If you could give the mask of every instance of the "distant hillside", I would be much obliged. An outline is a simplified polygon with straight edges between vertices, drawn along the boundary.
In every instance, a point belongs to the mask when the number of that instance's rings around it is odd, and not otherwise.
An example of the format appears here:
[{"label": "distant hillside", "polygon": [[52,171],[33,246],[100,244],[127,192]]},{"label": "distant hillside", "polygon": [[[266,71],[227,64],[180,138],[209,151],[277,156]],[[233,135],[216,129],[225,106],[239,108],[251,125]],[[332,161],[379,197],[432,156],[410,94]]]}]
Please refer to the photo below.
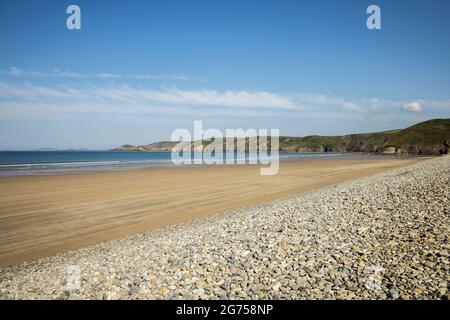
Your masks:
[{"label": "distant hillside", "polygon": [[[381,132],[372,133],[352,134],[341,136],[322,136],[288,137],[284,136],[280,137],[280,152],[360,152],[382,154],[403,154],[432,155],[447,154],[450,142],[450,119],[434,119],[414,125],[408,128]],[[169,142],[165,141],[142,146],[125,145],[113,150],[118,151],[170,151],[179,142]],[[204,141],[202,146],[207,146],[212,141]]]},{"label": "distant hillside", "polygon": [[146,145],[142,145],[136,146],[127,144],[120,147],[112,150],[113,151],[140,151],[145,152],[145,151],[149,152],[156,151],[172,151],[172,148],[180,142],[162,141],[164,142],[158,142]]}]

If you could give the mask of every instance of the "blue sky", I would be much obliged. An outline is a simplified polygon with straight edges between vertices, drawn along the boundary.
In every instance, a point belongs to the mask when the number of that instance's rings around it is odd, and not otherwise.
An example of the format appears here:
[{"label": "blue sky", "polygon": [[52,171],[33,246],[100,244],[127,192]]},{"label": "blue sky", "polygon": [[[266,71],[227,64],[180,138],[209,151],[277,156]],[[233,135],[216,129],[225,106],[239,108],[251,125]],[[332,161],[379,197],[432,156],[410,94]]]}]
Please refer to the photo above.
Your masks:
[{"label": "blue sky", "polygon": [[[279,128],[282,135],[337,134],[374,131],[403,127],[434,117],[450,117],[450,1],[391,1],[346,0],[312,1],[98,1],[0,1],[0,148],[78,147],[99,149],[112,147],[126,143],[139,144],[168,139],[175,128],[192,129],[194,120],[203,120],[205,128]],[[366,7],[375,3],[381,7],[382,30],[366,29]],[[81,7],[82,30],[67,30],[66,25],[66,9],[72,3]]]}]

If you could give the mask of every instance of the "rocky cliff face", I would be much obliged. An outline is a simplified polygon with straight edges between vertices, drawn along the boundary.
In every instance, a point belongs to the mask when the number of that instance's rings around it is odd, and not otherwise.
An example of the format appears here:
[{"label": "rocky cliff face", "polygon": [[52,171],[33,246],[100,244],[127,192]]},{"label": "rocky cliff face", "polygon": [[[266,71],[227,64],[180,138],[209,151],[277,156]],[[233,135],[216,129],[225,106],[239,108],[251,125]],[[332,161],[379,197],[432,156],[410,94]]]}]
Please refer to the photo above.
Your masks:
[{"label": "rocky cliff face", "polygon": [[315,152],[359,152],[381,154],[399,154],[432,155],[446,154],[449,152],[450,130],[450,119],[434,119],[414,125],[405,129],[382,132],[363,134],[354,134],[342,136],[313,136],[300,138],[288,137],[280,137],[280,149],[283,151],[300,152],[304,151]]},{"label": "rocky cliff face", "polygon": [[[359,152],[381,154],[399,154],[432,155],[446,154],[449,152],[450,132],[450,119],[436,119],[420,123],[404,129],[373,133],[359,134],[353,134],[342,136],[318,136],[296,137],[280,137],[279,148],[280,152]],[[135,146],[131,145],[125,145],[113,150],[116,151],[171,151],[180,142],[169,142],[165,141],[146,145]],[[203,141],[197,151],[208,150],[208,146],[211,147],[211,141]],[[226,145],[224,150],[229,151],[236,151],[237,147]],[[186,144],[191,144],[191,150],[194,150],[194,144],[189,142]],[[248,142],[247,140],[245,150],[248,151]],[[268,149],[271,149],[270,143]]]}]

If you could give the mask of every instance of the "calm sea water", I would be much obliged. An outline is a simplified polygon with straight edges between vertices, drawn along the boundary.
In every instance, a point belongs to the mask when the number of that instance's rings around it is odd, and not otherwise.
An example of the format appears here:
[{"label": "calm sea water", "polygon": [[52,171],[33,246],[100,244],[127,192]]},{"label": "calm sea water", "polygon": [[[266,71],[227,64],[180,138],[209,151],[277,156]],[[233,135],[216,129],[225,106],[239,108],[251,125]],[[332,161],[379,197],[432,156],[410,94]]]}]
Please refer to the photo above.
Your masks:
[{"label": "calm sea water", "polygon": [[[69,173],[81,172],[102,171],[130,170],[143,168],[151,166],[169,166],[173,165],[170,152],[124,152],[102,151],[84,151],[80,152],[66,151],[5,151],[0,153],[0,176]],[[348,157],[350,154],[338,153],[280,153],[280,159],[311,158],[327,158]],[[247,161],[251,157],[257,157],[257,154],[243,154],[225,153],[226,158],[246,157]]]}]

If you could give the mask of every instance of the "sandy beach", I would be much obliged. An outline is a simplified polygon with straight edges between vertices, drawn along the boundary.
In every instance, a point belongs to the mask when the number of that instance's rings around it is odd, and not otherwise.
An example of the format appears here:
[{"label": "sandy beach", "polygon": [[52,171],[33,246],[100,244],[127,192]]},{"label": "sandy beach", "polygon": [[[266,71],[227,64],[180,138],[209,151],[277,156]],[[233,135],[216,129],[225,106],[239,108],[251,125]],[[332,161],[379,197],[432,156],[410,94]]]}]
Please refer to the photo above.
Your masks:
[{"label": "sandy beach", "polygon": [[258,166],[229,166],[170,168],[152,168],[135,171],[60,175],[52,176],[0,177],[0,267],[32,260],[141,232],[267,201],[305,191],[381,172],[398,167],[409,165],[421,160],[387,158],[368,160],[340,159],[287,161],[282,162],[279,173],[274,176],[260,176]]}]

